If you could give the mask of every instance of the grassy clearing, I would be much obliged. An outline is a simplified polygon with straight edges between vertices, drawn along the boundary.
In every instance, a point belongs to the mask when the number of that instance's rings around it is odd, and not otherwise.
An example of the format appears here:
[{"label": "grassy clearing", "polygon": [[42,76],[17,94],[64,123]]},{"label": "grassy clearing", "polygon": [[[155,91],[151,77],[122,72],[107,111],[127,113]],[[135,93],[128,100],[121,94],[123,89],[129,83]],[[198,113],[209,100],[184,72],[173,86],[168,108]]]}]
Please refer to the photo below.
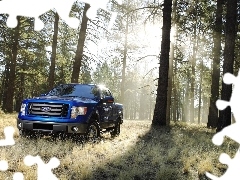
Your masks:
[{"label": "grassy clearing", "polygon": [[46,163],[54,156],[60,159],[61,163],[59,167],[53,170],[57,177],[62,180],[105,179],[133,179],[137,180],[146,179],[170,180],[187,179],[207,179],[204,174],[206,170],[218,176],[223,174],[227,167],[218,161],[219,156],[223,151],[233,157],[238,148],[238,144],[227,138],[221,147],[216,146],[210,141],[215,132],[198,125],[174,124],[170,127],[152,128],[151,121],[125,121],[121,128],[121,136],[112,139],[109,134],[104,134],[102,139],[97,143],[77,143],[69,139],[63,140],[48,138],[34,139],[20,138],[15,124],[16,114],[10,115],[0,114],[0,138],[3,139],[3,130],[5,126],[14,126],[16,131],[14,135],[16,143],[14,146],[6,147],[0,147],[0,160],[7,160],[9,164],[8,170],[0,173],[0,179],[12,179],[13,172],[22,172],[27,180],[36,179],[36,166],[29,167],[23,164],[23,158],[27,155],[39,155]]}]

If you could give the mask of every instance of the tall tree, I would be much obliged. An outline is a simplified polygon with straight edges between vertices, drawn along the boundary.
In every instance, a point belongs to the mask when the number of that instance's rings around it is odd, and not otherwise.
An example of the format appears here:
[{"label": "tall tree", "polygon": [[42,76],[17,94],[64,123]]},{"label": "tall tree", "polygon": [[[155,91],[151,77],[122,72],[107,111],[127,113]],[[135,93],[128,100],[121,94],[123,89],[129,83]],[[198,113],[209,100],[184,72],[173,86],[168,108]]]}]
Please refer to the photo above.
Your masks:
[{"label": "tall tree", "polygon": [[125,34],[124,45],[123,58],[122,62],[123,64],[122,71],[122,75],[121,90],[121,100],[120,98],[121,103],[124,103],[124,99],[125,87],[125,80],[126,66],[127,54],[128,46],[127,48],[128,44],[128,30],[129,22],[128,22],[129,17],[127,14],[126,23],[126,27]]},{"label": "tall tree", "polygon": [[201,111],[202,97],[202,88],[203,74],[204,73],[203,66],[203,60],[201,60],[200,67],[201,72],[200,70],[200,75],[199,90],[198,105],[198,124],[200,124],[200,119],[201,121],[200,115],[201,117]]},{"label": "tall tree", "polygon": [[75,57],[74,59],[73,68],[71,80],[72,83],[78,83],[79,76],[80,72],[81,63],[83,56],[84,43],[86,38],[87,25],[88,21],[88,17],[86,15],[87,10],[90,8],[90,5],[86,3],[85,4],[82,18],[81,27],[79,33],[77,48]]},{"label": "tall tree", "polygon": [[13,112],[13,106],[14,90],[15,86],[16,72],[16,65],[18,50],[19,41],[20,31],[21,21],[19,15],[17,18],[18,24],[14,31],[13,38],[12,53],[10,63],[10,68],[9,66],[10,71],[8,75],[9,75],[9,80],[6,88],[7,88],[6,98],[7,100],[6,104],[3,104],[3,108],[6,112],[11,113]]},{"label": "tall tree", "polygon": [[220,65],[221,47],[222,27],[222,22],[223,4],[224,0],[217,0],[217,4],[216,17],[214,32],[214,39],[213,58],[213,67],[212,76],[211,93],[209,111],[207,127],[217,128],[218,114],[218,110],[215,103],[219,97],[219,89],[220,69]]},{"label": "tall tree", "polygon": [[[226,25],[225,44],[224,53],[223,74],[227,73],[233,73],[234,55],[235,42],[236,32],[236,28],[237,6],[237,0],[227,0],[227,4]],[[231,124],[231,109],[232,108],[228,107],[224,110],[220,112],[217,127],[217,132],[221,131],[223,128]],[[231,85],[227,85],[222,82],[221,99],[224,100],[229,101],[231,96],[232,91],[232,87]]]},{"label": "tall tree", "polygon": [[[170,44],[170,52],[169,65],[169,69],[168,86],[168,90],[167,107],[167,116],[166,118],[168,122],[170,122],[171,116],[171,109],[173,109],[172,100],[171,100],[173,88],[174,88],[173,83],[173,70],[174,52],[174,44],[173,42],[176,37],[170,37],[172,38]],[[173,3],[173,17],[172,15],[173,26],[172,30],[175,30],[171,33],[175,35],[176,27],[176,10],[177,0],[174,0]],[[175,116],[174,115],[173,113],[173,119]]]},{"label": "tall tree", "polygon": [[169,125],[169,123],[171,123],[166,121],[167,100],[168,81],[169,61],[170,41],[171,20],[172,4],[172,0],[164,0],[163,9],[163,18],[162,39],[161,46],[160,61],[159,74],[158,81],[157,94],[156,101],[153,118],[152,123],[154,125],[161,125],[166,126],[164,125]]},{"label": "tall tree", "polygon": [[52,46],[51,63],[50,68],[48,81],[49,83],[49,89],[52,89],[54,85],[54,76],[55,72],[56,56],[57,46],[58,30],[59,16],[57,12],[53,14],[55,14],[54,26],[54,30],[52,42]]}]

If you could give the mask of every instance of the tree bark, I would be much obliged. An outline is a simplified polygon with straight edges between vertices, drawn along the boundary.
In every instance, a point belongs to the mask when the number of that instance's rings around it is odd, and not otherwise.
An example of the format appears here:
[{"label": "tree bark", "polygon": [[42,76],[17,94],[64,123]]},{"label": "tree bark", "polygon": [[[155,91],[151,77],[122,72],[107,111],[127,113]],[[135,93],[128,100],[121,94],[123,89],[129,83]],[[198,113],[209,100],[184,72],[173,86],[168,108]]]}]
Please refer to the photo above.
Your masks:
[{"label": "tree bark", "polygon": [[211,93],[210,102],[208,119],[207,126],[209,128],[215,128],[217,127],[218,115],[218,110],[216,106],[216,102],[219,98],[219,89],[220,69],[220,65],[221,47],[222,27],[222,20],[223,4],[224,0],[217,0],[216,23],[215,21],[215,25],[214,40],[213,59],[213,69],[212,76]]},{"label": "tree bark", "polygon": [[3,93],[2,98],[2,109],[5,111],[7,103],[7,92],[9,84],[9,80],[10,66],[10,57],[6,58],[5,70],[4,71],[2,83],[2,95]]},{"label": "tree bark", "polygon": [[90,8],[90,5],[86,3],[85,4],[83,14],[81,26],[79,33],[79,35],[77,49],[73,65],[73,68],[71,80],[72,83],[78,83],[79,76],[80,72],[81,63],[83,55],[84,43],[86,38],[86,34],[87,26],[88,19],[86,15],[87,10]]},{"label": "tree bark", "polygon": [[[175,48],[174,44],[174,40],[176,40],[176,36],[175,38],[176,32],[178,30],[174,29],[176,28],[176,12],[177,0],[174,0],[173,3],[173,7],[172,11],[173,13],[172,17],[174,30],[172,33],[174,36],[173,38],[172,36],[172,41],[170,43],[170,51],[169,68],[168,86],[168,91],[167,108],[167,116],[166,118],[169,123],[171,118],[171,109],[173,113],[173,107],[175,104],[173,106],[172,101],[172,96],[174,85],[173,75],[173,71],[174,53],[174,48]],[[172,115],[173,116],[175,116],[175,114]],[[175,98],[174,100],[176,100]]]},{"label": "tree bark", "polygon": [[15,29],[13,39],[12,54],[11,63],[10,61],[10,66],[9,81],[7,87],[7,91],[6,96],[7,102],[4,108],[7,113],[12,113],[13,111],[13,105],[14,91],[15,87],[16,71],[16,65],[18,49],[19,39],[20,33],[20,29],[21,23],[19,15],[17,18],[18,24],[16,28]]},{"label": "tree bark", "polygon": [[172,0],[164,0],[163,15],[163,20],[162,37],[161,48],[160,61],[159,74],[157,92],[156,102],[154,112],[152,123],[153,125],[157,125],[164,126],[169,125],[170,122],[167,122],[166,116],[167,104],[167,99],[168,81],[169,61],[170,41],[171,20],[172,4]]},{"label": "tree bark", "polygon": [[55,69],[56,59],[57,43],[58,31],[58,27],[59,17],[58,13],[55,13],[54,29],[53,38],[52,47],[51,62],[49,76],[48,83],[49,81],[49,90],[53,88],[54,84]]},{"label": "tree bark", "polygon": [[[228,73],[233,73],[234,53],[235,42],[236,32],[236,28],[237,6],[237,0],[227,0],[227,6],[226,25],[225,44],[224,53],[223,74]],[[231,109],[232,108],[228,107],[224,110],[220,112],[217,127],[217,132],[221,131],[223,128],[231,124]],[[232,85],[226,85],[226,84],[222,82],[221,99],[224,100],[229,101],[231,96],[232,90]]]}]

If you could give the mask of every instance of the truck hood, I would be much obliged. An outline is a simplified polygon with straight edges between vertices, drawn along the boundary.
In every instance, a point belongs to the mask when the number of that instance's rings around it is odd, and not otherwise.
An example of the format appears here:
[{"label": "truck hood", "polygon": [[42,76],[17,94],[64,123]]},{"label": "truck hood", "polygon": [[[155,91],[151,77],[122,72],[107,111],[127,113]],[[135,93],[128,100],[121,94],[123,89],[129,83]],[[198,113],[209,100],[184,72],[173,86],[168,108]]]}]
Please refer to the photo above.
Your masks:
[{"label": "truck hood", "polygon": [[97,103],[97,101],[92,99],[81,97],[69,97],[53,96],[38,96],[40,97],[35,97],[30,99],[26,99],[29,101],[45,101],[43,100],[50,101],[66,101],[70,102],[83,103]]}]

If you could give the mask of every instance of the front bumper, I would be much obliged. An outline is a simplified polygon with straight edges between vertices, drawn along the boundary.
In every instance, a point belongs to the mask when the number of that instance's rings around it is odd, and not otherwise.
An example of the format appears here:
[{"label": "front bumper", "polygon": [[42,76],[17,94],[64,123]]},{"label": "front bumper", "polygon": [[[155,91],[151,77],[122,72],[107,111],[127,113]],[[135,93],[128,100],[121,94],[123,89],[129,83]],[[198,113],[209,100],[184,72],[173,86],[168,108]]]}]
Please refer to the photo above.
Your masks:
[{"label": "front bumper", "polygon": [[83,134],[87,132],[87,124],[79,123],[59,123],[51,122],[33,121],[17,119],[17,128],[20,130],[25,130],[38,132],[49,133],[60,133],[58,132],[67,133],[74,133]]}]

